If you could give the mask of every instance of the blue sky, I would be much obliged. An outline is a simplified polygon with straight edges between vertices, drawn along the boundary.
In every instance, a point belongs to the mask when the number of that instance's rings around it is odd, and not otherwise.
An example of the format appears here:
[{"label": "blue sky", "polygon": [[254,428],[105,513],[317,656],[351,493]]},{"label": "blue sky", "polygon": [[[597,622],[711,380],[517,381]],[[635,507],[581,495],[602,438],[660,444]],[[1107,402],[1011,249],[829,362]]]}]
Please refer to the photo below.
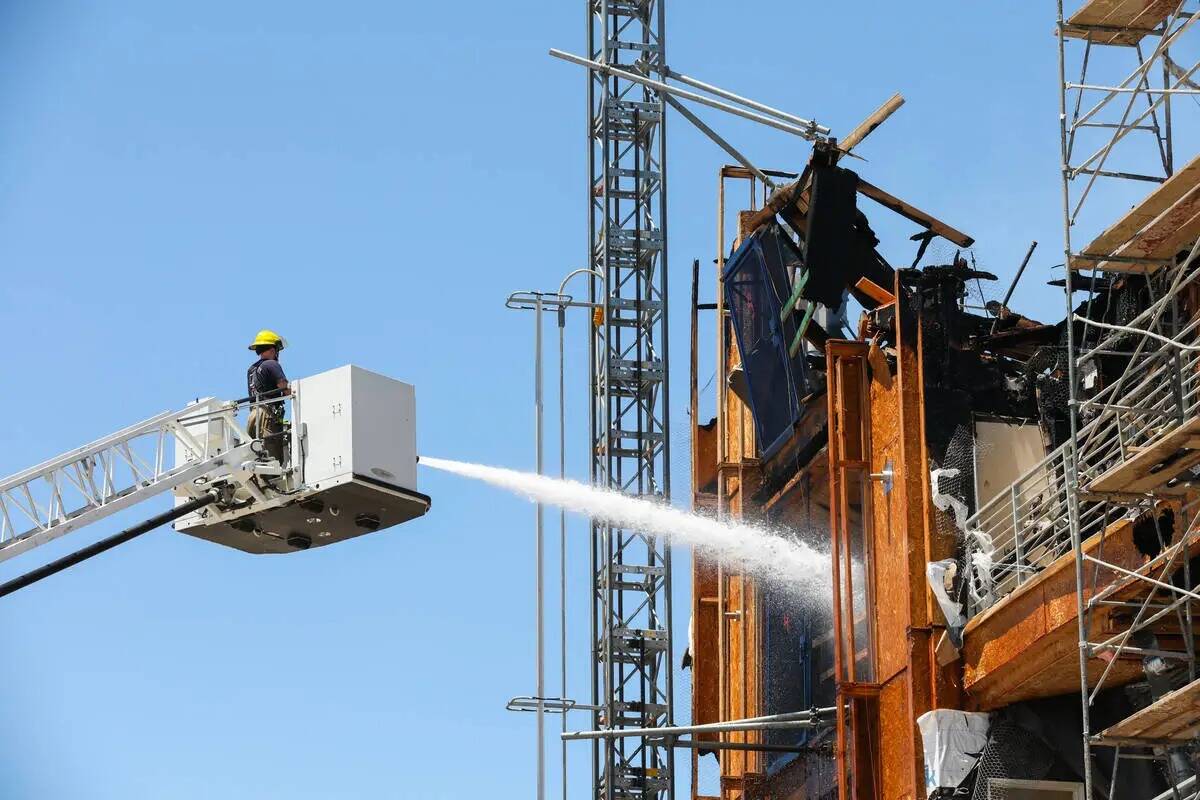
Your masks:
[{"label": "blue sky", "polygon": [[[91,3],[0,3],[0,265],[0,331],[6,343],[0,474],[11,473],[197,396],[241,396],[249,336],[266,325],[290,338],[284,366],[295,377],[351,362],[416,384],[421,452],[521,468],[532,467],[532,318],[502,307],[512,289],[550,288],[587,257],[583,72],[548,58],[547,47],[584,51],[584,3],[439,4],[270,2],[187,5],[131,0]],[[533,717],[504,711],[509,696],[533,693],[532,508],[490,489],[424,471],[421,488],[435,499],[426,519],[340,546],[279,558],[255,558],[164,530],[0,601],[0,795],[15,798],[529,798],[533,788]],[[864,144],[861,174],[977,237],[979,265],[1008,278],[1032,239],[1042,242],[1014,304],[1046,320],[1061,316],[1061,295],[1043,284],[1061,258],[1056,65],[1051,3],[991,5],[932,0],[921,5],[863,2],[848,13],[835,4],[695,0],[668,8],[670,66],[824,123],[843,134],[896,90],[909,103]],[[686,298],[693,257],[707,269],[702,299],[712,299],[716,173],[725,156],[677,116],[670,119],[670,279],[677,298]],[[702,111],[703,116],[762,166],[798,170],[808,147],[785,134]],[[583,526],[573,521],[569,543],[572,696],[586,694],[586,571]],[[687,309],[676,301],[673,316],[675,486],[687,495]],[[569,472],[586,475],[583,320],[575,320],[568,344]],[[0,567],[4,578],[162,509],[155,503]],[[864,205],[896,264],[911,258],[911,224]],[[678,552],[677,628],[686,631],[688,553]],[[572,750],[572,797],[587,797],[586,748]],[[687,719],[687,678],[678,681],[679,720]],[[711,371],[709,331],[701,380]]]}]

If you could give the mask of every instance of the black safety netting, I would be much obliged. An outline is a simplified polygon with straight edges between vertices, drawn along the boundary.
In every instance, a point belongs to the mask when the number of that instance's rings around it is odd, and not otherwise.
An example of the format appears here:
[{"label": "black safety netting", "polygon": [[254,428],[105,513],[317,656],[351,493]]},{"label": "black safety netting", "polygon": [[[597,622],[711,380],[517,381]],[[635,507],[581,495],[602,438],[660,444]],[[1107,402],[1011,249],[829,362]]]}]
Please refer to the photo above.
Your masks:
[{"label": "black safety netting", "polygon": [[[1017,724],[1001,717],[993,720],[988,733],[988,740],[977,765],[971,800],[1005,800],[1011,795],[995,779],[1013,779],[1034,780],[1046,778],[1054,765],[1054,756],[1044,743]],[[1017,793],[1011,793],[1012,798],[1025,797]]]}]

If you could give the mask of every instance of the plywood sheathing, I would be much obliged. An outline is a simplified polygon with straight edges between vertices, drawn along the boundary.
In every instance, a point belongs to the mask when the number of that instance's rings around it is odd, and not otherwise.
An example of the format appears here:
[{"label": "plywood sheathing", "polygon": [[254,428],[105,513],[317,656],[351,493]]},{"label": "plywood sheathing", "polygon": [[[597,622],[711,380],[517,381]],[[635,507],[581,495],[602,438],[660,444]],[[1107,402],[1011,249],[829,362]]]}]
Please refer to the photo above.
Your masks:
[{"label": "plywood sheathing", "polygon": [[706,495],[705,502],[714,495],[716,488],[717,450],[716,426],[714,422],[702,425],[698,424],[693,426],[693,491],[698,495]]},{"label": "plywood sheathing", "polygon": [[[705,724],[719,721],[720,654],[718,645],[721,610],[719,606],[718,571],[715,563],[697,556],[693,558],[692,583],[692,615],[689,633],[692,661],[692,719],[695,724]],[[700,741],[716,740],[717,734],[698,734],[694,737]]]},{"label": "plywood sheathing", "polygon": [[1158,742],[1190,742],[1200,731],[1200,680],[1196,680],[1177,690],[1171,692],[1127,718],[1103,731],[1098,738],[1102,741],[1117,743],[1134,739],[1146,739]]},{"label": "plywood sheathing", "polygon": [[1108,261],[1104,259],[1109,256],[1128,258],[1169,260],[1186,244],[1200,236],[1200,155],[1157,187],[1123,217],[1102,233],[1078,255],[1071,258],[1074,269],[1096,268],[1116,272],[1152,272],[1162,265]]},{"label": "plywood sheathing", "polygon": [[[1140,41],[1145,35],[1164,22],[1178,4],[1177,0],[1089,0],[1067,20],[1066,37],[1089,39],[1096,43],[1133,45]],[[1097,30],[1088,26],[1101,26],[1105,28],[1120,28],[1125,30]]]},{"label": "plywood sheathing", "polygon": [[[922,746],[915,718],[941,704],[952,707],[960,701],[952,670],[940,669],[934,655],[937,637],[944,629],[937,623],[924,574],[926,561],[954,550],[953,536],[944,542],[929,519],[927,500],[928,471],[924,440],[923,380],[920,361],[919,320],[897,287],[889,287],[900,301],[895,379],[889,382],[874,380],[841,385],[850,375],[838,362],[843,359],[860,362],[868,358],[868,346],[862,342],[831,342],[827,351],[830,380],[830,448],[856,443],[858,424],[866,425],[864,471],[879,475],[891,467],[893,474],[889,491],[881,479],[866,481],[863,529],[869,543],[869,610],[874,648],[871,676],[857,676],[872,683],[852,685],[845,681],[845,657],[838,696],[850,697],[852,688],[876,690],[878,716],[867,722],[873,758],[866,761],[877,765],[872,784],[882,797],[920,797],[924,780]],[[852,448],[831,458],[831,465],[855,458]],[[852,396],[857,391],[867,392],[860,416]],[[846,745],[863,746],[862,737],[846,735]],[[844,490],[835,488],[829,493],[840,498]],[[839,757],[848,758],[852,750],[848,749]]]}]

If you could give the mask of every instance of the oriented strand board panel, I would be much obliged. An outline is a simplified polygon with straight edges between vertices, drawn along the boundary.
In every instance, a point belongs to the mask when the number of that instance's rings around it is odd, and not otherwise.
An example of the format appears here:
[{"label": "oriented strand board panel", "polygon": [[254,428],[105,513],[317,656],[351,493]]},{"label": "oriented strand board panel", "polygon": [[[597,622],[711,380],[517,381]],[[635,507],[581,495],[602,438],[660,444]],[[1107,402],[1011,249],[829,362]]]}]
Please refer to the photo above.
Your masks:
[{"label": "oriented strand board panel", "polygon": [[1169,693],[1150,705],[1102,732],[1100,740],[1148,739],[1164,741],[1190,742],[1200,731],[1200,679]]},{"label": "oriented strand board panel", "polygon": [[[1074,555],[1069,552],[982,614],[972,619],[964,630],[963,660],[965,689],[973,709],[990,710],[1018,701],[1059,695],[1079,689],[1078,633],[1076,614]],[[1136,569],[1146,560],[1132,542],[1132,524],[1126,519],[1113,524],[1103,540],[1104,559],[1126,569]],[[1140,658],[1119,660],[1107,678],[1109,685],[1117,686],[1139,678],[1143,674]],[[1120,578],[1110,570],[1101,570],[1094,584],[1101,590]],[[1094,682],[1106,666],[1098,657],[1089,663],[1089,682]],[[1092,617],[1093,635],[1100,635],[1107,623],[1106,614],[1098,613]],[[1101,542],[1099,533],[1083,543],[1085,552],[1097,552]]]},{"label": "oriented strand board panel", "polygon": [[[1135,45],[1150,31],[1163,22],[1177,4],[1177,0],[1089,0],[1067,20],[1067,36],[1077,38],[1091,38],[1095,43]],[[1128,29],[1123,31],[1086,31],[1083,26],[1118,27]]]},{"label": "oriented strand board panel", "polygon": [[1071,261],[1074,268],[1098,268],[1114,271],[1143,271],[1152,269],[1152,265],[1106,262],[1103,257],[1113,255],[1133,258],[1168,259],[1185,244],[1200,235],[1200,155],[1156,188],[1124,216],[1101,234]]},{"label": "oriented strand board panel", "polygon": [[880,689],[878,704],[878,740],[874,743],[878,749],[876,756],[880,773],[878,779],[879,798],[910,798],[914,796],[913,740],[920,735],[915,731],[914,714],[909,704],[909,688],[906,674],[902,674],[884,684]]},{"label": "oriented strand board panel", "polygon": [[[904,524],[905,502],[903,487],[897,484],[887,493],[879,481],[865,483],[865,489],[871,492],[871,521],[866,531],[871,541],[873,621],[876,646],[874,682],[886,682],[907,666],[909,658],[909,583],[907,554],[908,532]],[[898,390],[885,389],[875,380],[870,385],[871,473],[882,473],[890,460],[894,470],[900,462]],[[922,582],[918,589],[925,590]]]},{"label": "oriented strand board panel", "polygon": [[[963,664],[964,687],[974,710],[991,710],[1017,701],[1054,696],[1079,691],[1079,663],[1076,588],[1073,553],[1067,553],[991,608],[971,620],[964,629]],[[1085,553],[1101,554],[1106,562],[1128,570],[1139,570],[1147,561],[1133,541],[1131,520],[1122,519],[1110,525],[1102,541],[1100,533],[1089,538],[1083,545]],[[1137,601],[1145,598],[1149,587],[1145,582],[1093,564],[1085,567],[1086,582],[1111,600]],[[1111,606],[1092,611],[1089,641],[1102,641],[1128,628],[1127,613]],[[1145,678],[1140,656],[1125,654],[1117,660],[1105,680],[1107,686],[1114,687]],[[1169,548],[1158,559],[1183,561],[1200,555],[1200,539],[1190,539],[1183,552],[1172,553],[1179,545]],[[1158,630],[1161,645],[1169,649],[1182,648],[1179,626],[1168,622]],[[1093,687],[1107,665],[1103,659],[1094,656],[1088,663],[1088,684]],[[1152,571],[1161,569],[1162,561]]]},{"label": "oriented strand board panel", "polygon": [[[692,719],[700,724],[719,721],[720,641],[721,610],[718,605],[718,572],[716,563],[693,554],[693,599],[688,642],[692,658]],[[696,740],[712,741],[718,737],[714,734],[696,734]]]}]

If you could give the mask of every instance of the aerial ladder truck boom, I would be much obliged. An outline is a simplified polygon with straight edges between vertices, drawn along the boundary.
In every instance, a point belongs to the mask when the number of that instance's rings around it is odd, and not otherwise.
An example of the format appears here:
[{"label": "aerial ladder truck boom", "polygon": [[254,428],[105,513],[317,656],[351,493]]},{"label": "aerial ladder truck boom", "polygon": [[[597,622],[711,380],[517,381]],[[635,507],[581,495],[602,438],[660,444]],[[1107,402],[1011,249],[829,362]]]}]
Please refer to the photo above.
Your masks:
[{"label": "aerial ladder truck boom", "polygon": [[292,414],[282,463],[270,454],[262,439],[251,438],[237,416],[250,402],[201,399],[177,411],[165,412],[0,481],[0,562],[166,493],[173,494],[176,508],[155,518],[159,525],[175,520],[177,530],[253,553],[284,553],[324,545],[395,525],[426,513],[430,498],[416,491],[415,394],[413,387],[355,366],[346,366],[294,382],[292,396],[269,401],[290,404]]}]

